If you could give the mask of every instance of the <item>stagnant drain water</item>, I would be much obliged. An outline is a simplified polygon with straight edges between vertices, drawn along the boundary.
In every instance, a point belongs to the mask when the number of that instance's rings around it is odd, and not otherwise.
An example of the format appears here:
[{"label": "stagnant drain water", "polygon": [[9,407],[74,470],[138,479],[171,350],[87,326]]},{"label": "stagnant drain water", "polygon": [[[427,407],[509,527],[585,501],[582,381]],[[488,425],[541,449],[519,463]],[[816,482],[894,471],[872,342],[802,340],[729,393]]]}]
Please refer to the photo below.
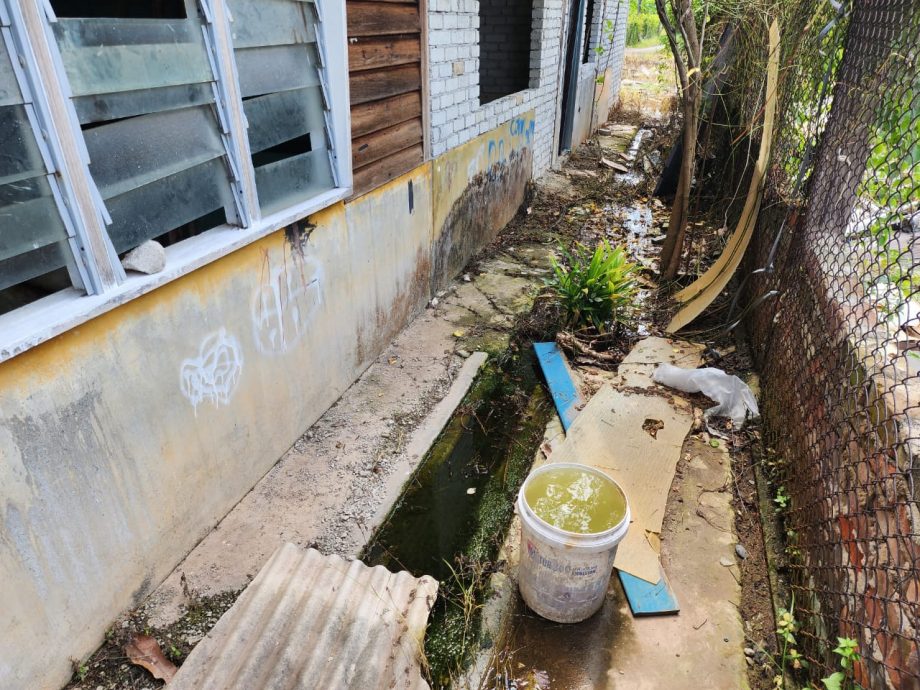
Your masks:
[{"label": "stagnant drain water", "polygon": [[388,518],[370,542],[363,555],[365,562],[434,576],[441,584],[426,636],[425,651],[433,686],[446,687],[479,636],[478,604],[490,575],[496,570],[495,558],[513,515],[513,502],[538,448],[552,408],[538,375],[530,343],[521,349],[513,345],[500,361],[487,364],[474,386],[420,466]]}]

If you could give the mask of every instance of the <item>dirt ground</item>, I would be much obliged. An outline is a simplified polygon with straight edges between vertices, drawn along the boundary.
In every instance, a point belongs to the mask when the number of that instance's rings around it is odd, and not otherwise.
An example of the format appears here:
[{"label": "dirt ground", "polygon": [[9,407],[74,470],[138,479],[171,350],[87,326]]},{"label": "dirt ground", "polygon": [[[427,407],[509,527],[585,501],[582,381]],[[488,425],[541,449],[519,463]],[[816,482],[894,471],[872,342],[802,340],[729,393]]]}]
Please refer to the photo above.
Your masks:
[{"label": "dirt ground", "polygon": [[[132,632],[154,635],[167,657],[178,664],[210,629],[279,544],[285,541],[355,556],[366,541],[381,507],[396,498],[388,492],[396,477],[406,476],[418,460],[405,454],[420,421],[446,392],[470,351],[503,348],[513,327],[525,330],[532,338],[546,337],[545,327],[554,320],[539,293],[553,246],[578,241],[592,247],[601,238],[626,246],[641,271],[640,313],[634,325],[602,339],[588,337],[570,344],[568,354],[590,383],[593,371],[613,368],[639,338],[661,334],[671,307],[656,287],[657,254],[669,216],[666,203],[651,197],[654,181],[676,131],[672,115],[674,89],[667,55],[658,50],[627,51],[621,93],[621,107],[597,136],[573,152],[563,170],[546,174],[496,243],[396,339],[394,343],[326,415],[307,431],[235,510],[200,544],[143,606],[114,623],[101,649],[87,661],[74,663],[75,677],[69,688],[84,690],[139,690],[163,686],[146,671],[129,663],[123,646]],[[752,445],[758,443],[756,427],[743,432],[726,430],[731,467],[734,526],[746,556],[740,559],[741,602],[749,683],[756,690],[771,687],[772,671],[762,650],[773,651],[773,614],[754,475]],[[729,336],[707,343],[706,362],[747,378],[752,371],[742,343]],[[710,260],[721,244],[725,229],[704,222],[693,229],[687,263],[689,274],[702,269],[690,259],[695,254]],[[517,670],[517,687],[550,687],[526,668]],[[604,163],[612,146],[625,174]],[[703,408],[711,404],[702,397],[694,403]]]}]

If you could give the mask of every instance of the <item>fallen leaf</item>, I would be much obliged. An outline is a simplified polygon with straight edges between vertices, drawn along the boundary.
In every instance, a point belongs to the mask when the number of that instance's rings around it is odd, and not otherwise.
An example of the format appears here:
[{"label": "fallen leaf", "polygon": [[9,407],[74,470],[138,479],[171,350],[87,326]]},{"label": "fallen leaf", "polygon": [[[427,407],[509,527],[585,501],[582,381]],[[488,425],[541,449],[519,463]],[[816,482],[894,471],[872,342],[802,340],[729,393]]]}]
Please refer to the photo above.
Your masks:
[{"label": "fallen leaf", "polygon": [[462,330],[455,330],[452,335],[456,338],[460,338],[464,335],[464,331]]},{"label": "fallen leaf", "polygon": [[642,427],[652,438],[657,438],[657,432],[665,427],[662,420],[648,418],[644,420]]},{"label": "fallen leaf", "polygon": [[133,635],[125,648],[126,654],[131,663],[143,667],[151,673],[154,678],[163,680],[169,683],[177,672],[177,667],[165,657],[158,643],[153,637],[146,635]]}]

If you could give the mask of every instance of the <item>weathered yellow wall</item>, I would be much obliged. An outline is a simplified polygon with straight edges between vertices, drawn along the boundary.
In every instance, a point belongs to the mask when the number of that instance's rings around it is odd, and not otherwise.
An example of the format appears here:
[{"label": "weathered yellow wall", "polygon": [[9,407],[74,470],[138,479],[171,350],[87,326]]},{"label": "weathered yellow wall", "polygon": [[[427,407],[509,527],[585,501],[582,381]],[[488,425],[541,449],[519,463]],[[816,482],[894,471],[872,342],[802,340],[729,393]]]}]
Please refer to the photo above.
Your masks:
[{"label": "weathered yellow wall", "polygon": [[441,287],[462,269],[477,250],[488,244],[513,217],[523,200],[527,182],[532,178],[532,145],[535,128],[535,116],[532,110],[450,151],[433,162],[433,198],[434,208],[431,245],[434,289]]},{"label": "weathered yellow wall", "polygon": [[[451,224],[450,210],[475,178],[492,200],[522,198],[525,178],[501,173],[499,155],[529,162],[529,134],[509,124],[346,205],[339,204],[310,218],[311,230],[303,223],[265,238],[0,365],[0,667],[0,688],[33,689],[58,687],[71,675],[70,660],[90,653],[112,620],[147,594],[347,388],[430,297],[431,285],[443,281],[446,263],[437,257],[436,241]],[[490,221],[490,228],[517,210],[509,207]]]}]

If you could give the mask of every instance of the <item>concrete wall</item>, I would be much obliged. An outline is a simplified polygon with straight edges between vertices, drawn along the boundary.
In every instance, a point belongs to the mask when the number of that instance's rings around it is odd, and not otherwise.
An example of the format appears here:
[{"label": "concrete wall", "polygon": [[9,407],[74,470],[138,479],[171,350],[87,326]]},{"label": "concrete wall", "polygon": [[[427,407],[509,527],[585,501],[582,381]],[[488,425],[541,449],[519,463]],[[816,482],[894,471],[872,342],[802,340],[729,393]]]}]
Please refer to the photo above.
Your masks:
[{"label": "concrete wall", "polygon": [[[110,622],[149,593],[355,379],[427,301],[433,288],[459,269],[507,220],[530,178],[534,119],[530,112],[351,203],[335,205],[304,222],[286,228],[22,354],[0,365],[0,660],[0,688],[33,690],[60,686],[71,674],[69,658],[82,658],[96,647]],[[478,215],[474,226],[453,210],[477,205],[502,212]]]}]

